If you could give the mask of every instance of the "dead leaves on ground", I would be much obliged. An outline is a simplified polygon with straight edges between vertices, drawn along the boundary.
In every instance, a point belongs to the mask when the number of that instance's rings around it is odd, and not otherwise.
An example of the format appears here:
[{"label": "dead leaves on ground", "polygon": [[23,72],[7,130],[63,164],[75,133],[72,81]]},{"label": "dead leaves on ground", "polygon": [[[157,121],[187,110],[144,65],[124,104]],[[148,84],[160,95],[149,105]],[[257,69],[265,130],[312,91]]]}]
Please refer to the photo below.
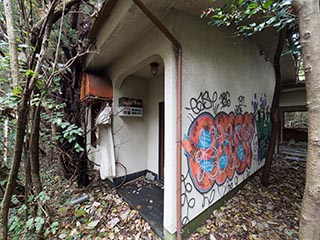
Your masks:
[{"label": "dead leaves on ground", "polygon": [[261,186],[260,181],[260,176],[256,176],[250,180],[246,186],[236,194],[233,198],[226,202],[224,206],[212,213],[211,218],[207,220],[205,224],[197,229],[197,231],[190,236],[189,239],[203,239],[218,240],[222,239],[235,240],[245,239],[254,240],[274,239],[272,240],[298,239],[298,233],[299,229],[298,225],[304,187],[305,169],[305,161],[290,161],[278,159],[273,163],[270,181],[272,184],[267,188]]},{"label": "dead leaves on ground", "polygon": [[[259,240],[270,239],[275,240],[298,239],[298,225],[304,185],[305,171],[305,161],[289,161],[281,159],[276,159],[273,164],[270,180],[272,184],[267,188],[262,187],[260,183],[260,176],[253,177],[242,190],[231,199],[221,208],[213,212],[210,219],[194,233],[188,239],[202,239],[219,240],[223,239],[234,240]],[[74,206],[70,206],[70,200],[82,194],[76,193],[76,186],[66,184],[60,179],[54,179],[57,185],[54,189],[51,206],[55,211],[54,220],[59,222],[59,231],[49,239],[114,239],[118,240],[125,239],[159,239],[151,229],[149,224],[141,218],[137,210],[132,210],[114,191],[110,191],[105,185],[88,188],[86,192],[89,196],[89,200]]]},{"label": "dead leaves on ground", "polygon": [[71,198],[80,197],[83,193],[74,194],[75,185],[68,185],[61,189],[61,192],[55,192],[57,198],[61,198],[66,201],[59,206],[58,202],[52,202],[52,206],[55,206],[55,217],[59,223],[59,230],[54,236],[50,236],[50,239],[61,239],[65,240],[72,239],[92,239],[96,240],[103,239],[113,239],[117,240],[128,239],[136,240],[141,239],[159,239],[151,229],[149,223],[142,219],[138,211],[129,208],[128,204],[119,197],[115,190],[110,190],[106,185],[102,188],[98,187],[94,189],[91,188],[86,192],[89,196],[89,200],[73,206],[70,203]]}]

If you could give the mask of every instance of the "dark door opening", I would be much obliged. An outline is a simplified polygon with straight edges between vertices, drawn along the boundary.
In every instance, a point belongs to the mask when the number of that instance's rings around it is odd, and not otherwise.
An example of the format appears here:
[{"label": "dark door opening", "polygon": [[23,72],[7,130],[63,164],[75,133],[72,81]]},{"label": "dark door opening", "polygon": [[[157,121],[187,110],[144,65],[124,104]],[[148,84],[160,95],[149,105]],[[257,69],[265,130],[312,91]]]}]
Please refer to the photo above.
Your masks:
[{"label": "dark door opening", "polygon": [[164,102],[160,102],[159,105],[159,180],[164,180],[164,131],[165,127],[164,114]]}]

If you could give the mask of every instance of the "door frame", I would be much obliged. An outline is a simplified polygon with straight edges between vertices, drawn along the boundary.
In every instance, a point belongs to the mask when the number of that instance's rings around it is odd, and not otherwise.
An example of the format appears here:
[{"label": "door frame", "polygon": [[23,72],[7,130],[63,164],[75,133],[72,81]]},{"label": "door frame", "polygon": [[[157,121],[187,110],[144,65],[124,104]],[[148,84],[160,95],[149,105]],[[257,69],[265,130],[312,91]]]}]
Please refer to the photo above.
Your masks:
[{"label": "door frame", "polygon": [[158,165],[159,169],[158,173],[158,179],[162,181],[164,180],[164,141],[165,125],[165,121],[164,102],[159,102],[159,143],[158,141],[159,149]]}]

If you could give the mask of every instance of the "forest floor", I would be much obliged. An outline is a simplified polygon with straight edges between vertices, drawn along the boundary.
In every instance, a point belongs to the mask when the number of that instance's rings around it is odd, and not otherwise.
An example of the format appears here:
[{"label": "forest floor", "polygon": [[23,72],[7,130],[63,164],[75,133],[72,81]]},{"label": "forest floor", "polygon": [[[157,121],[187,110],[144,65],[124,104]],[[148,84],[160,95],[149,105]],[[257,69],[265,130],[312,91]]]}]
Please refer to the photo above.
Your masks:
[{"label": "forest floor", "polygon": [[297,161],[292,161],[281,159],[276,159],[273,164],[270,179],[271,184],[268,188],[261,186],[261,172],[255,176],[232,198],[225,203],[223,207],[213,212],[210,219],[207,220],[205,224],[197,229],[188,239],[203,239],[218,240],[222,239],[235,240],[242,240],[246,239],[253,240],[263,240],[267,239],[278,240],[289,240],[299,239],[298,233],[299,229],[299,219],[302,201],[305,182],[305,161],[301,160]]},{"label": "forest floor", "polygon": [[[270,179],[271,185],[267,188],[260,186],[260,173],[255,176],[231,199],[225,203],[223,207],[214,211],[209,219],[187,239],[206,239],[215,240],[226,239],[230,240],[235,239],[271,239],[275,240],[298,239],[298,224],[304,187],[305,169],[305,160],[287,160],[280,158],[274,161]],[[138,210],[132,209],[120,198],[118,194],[105,183],[101,181],[93,181],[87,189],[78,190],[76,184],[71,184],[57,176],[51,178],[51,186],[47,187],[50,197],[49,203],[50,207],[51,222],[56,221],[59,225],[54,234],[50,233],[47,239],[132,239],[159,239],[150,226],[140,215]],[[76,205],[69,204],[72,200],[84,194],[88,194],[88,200]],[[50,177],[50,171],[46,176]]]}]

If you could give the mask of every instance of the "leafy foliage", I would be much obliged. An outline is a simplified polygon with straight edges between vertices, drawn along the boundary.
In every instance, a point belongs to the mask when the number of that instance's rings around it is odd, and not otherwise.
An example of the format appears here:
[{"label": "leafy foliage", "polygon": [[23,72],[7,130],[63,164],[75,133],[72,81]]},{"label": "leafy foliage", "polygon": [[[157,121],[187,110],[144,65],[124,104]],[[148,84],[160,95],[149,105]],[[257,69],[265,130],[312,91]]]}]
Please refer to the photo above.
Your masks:
[{"label": "leafy foliage", "polygon": [[[248,37],[269,27],[275,28],[279,31],[285,27],[292,28],[296,27],[296,15],[291,6],[292,2],[291,0],[248,0],[250,1],[242,0],[227,0],[224,6],[220,8],[213,7],[203,11],[201,16],[210,18],[209,25],[222,26],[234,26],[236,30],[235,35],[243,37]],[[211,0],[208,2],[215,2],[215,0]]]},{"label": "leafy foliage", "polygon": [[[24,203],[17,208],[13,208],[11,215],[9,219],[9,233],[12,237],[12,239],[20,239],[20,236],[25,236],[25,239],[30,239],[34,238],[36,233],[39,233],[44,225],[48,225],[47,219],[43,216],[43,212],[42,208],[38,208],[35,213],[33,208],[28,208]],[[46,192],[42,191],[38,196],[30,195],[28,199],[28,205],[44,206],[50,198],[49,197]],[[57,224],[53,222],[49,226],[46,231],[56,231],[57,227]],[[27,218],[25,221],[26,213],[27,212]]]},{"label": "leafy foliage", "polygon": [[[8,157],[9,161],[5,163],[0,160],[0,166],[5,165],[9,168],[13,154],[13,149],[18,139],[23,139],[22,144],[17,144],[22,148],[23,153],[17,163],[37,155],[29,152],[40,152],[40,165],[56,164],[69,173],[64,176],[76,176],[78,169],[79,156],[83,156],[84,146],[84,133],[81,128],[80,105],[77,101],[79,92],[79,78],[74,78],[75,72],[73,66],[77,64],[78,71],[82,70],[79,57],[87,52],[87,42],[86,37],[93,21],[92,12],[98,11],[97,5],[102,2],[96,0],[46,1],[32,0],[30,1],[10,1],[14,4],[13,13],[14,25],[16,36],[17,53],[20,74],[17,86],[11,86],[12,80],[10,75],[9,54],[9,49],[6,20],[3,13],[3,2],[0,3],[0,60],[0,128],[4,128],[4,122],[9,121],[9,133],[7,139]],[[45,192],[41,192],[38,196],[29,196],[27,205],[22,205],[23,189],[19,193],[13,207],[9,218],[10,234],[16,239],[33,239],[36,234],[42,234],[43,227],[46,226],[44,234],[45,237],[56,233],[59,226],[59,222],[50,222],[45,213],[46,205],[49,199]],[[27,121],[23,126],[23,137],[15,139],[18,112],[17,105],[27,102],[23,109],[27,116]],[[29,174],[27,164],[20,164],[25,168],[19,171],[18,177],[26,182]],[[36,140],[35,148],[30,147],[34,135],[34,131],[40,134],[40,143]],[[40,110],[40,128],[34,127],[37,118],[36,109]],[[0,131],[0,138],[1,144],[5,140],[4,131]],[[49,16],[54,16],[52,28],[49,23]],[[1,185],[3,188],[7,181],[1,179]],[[57,159],[65,154],[68,158]],[[4,148],[0,147],[0,153],[2,156]],[[40,68],[36,67],[37,63],[41,63]],[[40,53],[45,48],[45,55]],[[36,188],[33,179],[31,184]],[[32,188],[27,194],[33,193]]]},{"label": "leafy foliage", "polygon": [[299,111],[295,112],[285,112],[284,115],[284,127],[287,128],[296,128],[307,129],[307,124],[308,126],[307,119],[307,112],[305,111]]},{"label": "leafy foliage", "polygon": [[[10,121],[10,126],[14,125],[16,121],[15,117],[17,106],[27,83],[33,77],[37,78],[36,85],[37,91],[32,94],[29,106],[34,107],[41,104],[41,144],[43,149],[56,147],[57,143],[64,146],[66,142],[74,146],[69,149],[75,149],[76,152],[81,152],[85,150],[78,142],[79,137],[83,137],[83,132],[80,126],[72,121],[69,116],[70,112],[68,112],[70,103],[65,94],[61,83],[70,82],[73,72],[72,68],[70,67],[75,60],[71,60],[76,55],[86,50],[87,41],[86,36],[93,20],[91,18],[92,11],[97,11],[102,2],[99,0],[84,0],[79,2],[70,15],[62,15],[53,27],[48,44],[48,50],[40,72],[35,72],[32,63],[32,59],[38,60],[40,56],[37,52],[37,44],[41,41],[40,34],[42,20],[46,17],[50,5],[50,1],[19,1],[14,9],[14,21],[17,29],[16,36],[20,71],[22,79],[18,86],[11,88],[11,84],[8,47],[5,21],[2,3],[0,5],[0,25],[2,29],[0,36],[0,108],[1,113],[0,118],[0,127],[10,111],[11,116]],[[14,143],[15,128],[11,128],[10,135],[10,142]],[[57,9],[64,9],[63,1],[58,1]],[[14,144],[9,144],[9,153],[13,153],[12,149]],[[57,134],[52,132],[52,126],[57,127]],[[0,140],[3,141],[3,131],[0,134]],[[35,32],[38,35],[39,39],[34,39]],[[28,131],[30,132],[31,126],[29,121]],[[80,20],[75,24],[77,15]],[[54,138],[58,142],[53,142]],[[65,1],[68,3],[73,1]],[[10,162],[6,164],[10,166]]]}]

